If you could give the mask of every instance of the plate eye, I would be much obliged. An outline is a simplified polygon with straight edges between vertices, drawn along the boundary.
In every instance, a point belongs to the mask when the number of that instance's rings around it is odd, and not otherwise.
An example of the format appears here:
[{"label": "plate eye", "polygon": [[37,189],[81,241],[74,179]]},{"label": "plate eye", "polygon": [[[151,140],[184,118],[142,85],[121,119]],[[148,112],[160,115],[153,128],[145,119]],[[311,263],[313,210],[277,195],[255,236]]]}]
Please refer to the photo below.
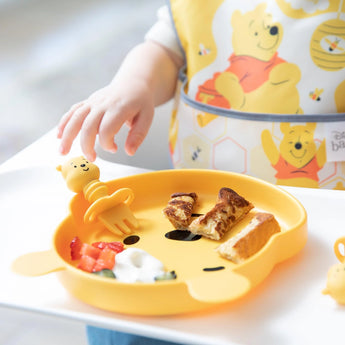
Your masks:
[{"label": "plate eye", "polygon": [[165,237],[172,240],[183,241],[195,241],[200,239],[201,237],[201,235],[196,235],[187,230],[172,230],[174,231],[170,231],[165,234]]},{"label": "plate eye", "polygon": [[133,235],[126,237],[123,241],[124,244],[128,245],[132,245],[136,243],[140,240],[140,237],[136,235]]}]

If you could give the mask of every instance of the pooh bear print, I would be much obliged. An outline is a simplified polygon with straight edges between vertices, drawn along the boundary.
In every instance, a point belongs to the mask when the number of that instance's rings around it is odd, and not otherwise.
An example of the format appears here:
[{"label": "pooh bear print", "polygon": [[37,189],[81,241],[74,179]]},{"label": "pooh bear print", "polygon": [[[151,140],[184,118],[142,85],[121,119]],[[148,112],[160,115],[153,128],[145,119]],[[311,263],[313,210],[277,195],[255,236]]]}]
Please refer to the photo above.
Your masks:
[{"label": "pooh bear print", "polygon": [[[277,184],[306,187],[343,189],[345,184],[345,162],[342,155],[332,156],[329,151],[333,125],[339,122],[343,132],[345,115],[345,0],[247,0],[243,1],[215,0],[200,7],[199,2],[187,1],[176,1],[176,6],[171,6],[173,18],[184,18],[174,21],[177,33],[186,58],[186,65],[181,74],[180,97],[176,98],[176,110],[173,123],[171,140],[173,165],[179,168],[201,168],[209,168],[236,172],[258,177]],[[200,53],[200,45],[206,49]]]},{"label": "pooh bear print", "polygon": [[297,125],[293,126],[289,123],[281,123],[280,127],[283,137],[278,149],[273,139],[271,132],[267,129],[262,132],[261,138],[264,151],[272,166],[277,172],[276,174],[277,184],[301,187],[308,187],[319,188],[319,180],[318,173],[322,168],[326,162],[326,153],[325,140],[317,147],[314,137],[314,132],[316,127],[316,123],[308,123],[305,125]]},{"label": "pooh bear print", "polygon": [[223,71],[214,73],[213,77],[199,86],[195,98],[200,102],[219,107],[230,108],[246,112],[299,114],[303,113],[299,103],[299,94],[296,86],[300,79],[301,74],[297,65],[288,62],[279,56],[278,52],[283,36],[283,29],[281,24],[272,20],[272,16],[266,12],[267,4],[261,3],[254,10],[243,13],[239,10],[234,11],[231,18],[232,31],[232,42],[233,52],[229,59],[229,66]]}]

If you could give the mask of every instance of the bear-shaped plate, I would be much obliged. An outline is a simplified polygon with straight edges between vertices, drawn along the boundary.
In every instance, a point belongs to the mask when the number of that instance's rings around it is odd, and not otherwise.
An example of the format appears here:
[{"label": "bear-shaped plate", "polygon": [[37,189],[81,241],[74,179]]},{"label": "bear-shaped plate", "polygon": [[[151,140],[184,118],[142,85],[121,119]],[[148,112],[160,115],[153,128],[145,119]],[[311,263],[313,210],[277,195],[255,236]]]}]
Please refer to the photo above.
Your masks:
[{"label": "bear-shaped plate", "polygon": [[[165,315],[192,312],[218,306],[242,298],[268,275],[276,264],[298,253],[304,246],[307,240],[307,219],[305,209],[298,200],[281,188],[259,179],[241,174],[219,171],[185,169],[187,170],[167,170],[144,173],[105,182],[111,193],[121,188],[131,188],[135,197],[130,207],[139,222],[139,226],[131,235],[138,236],[139,242],[125,246],[143,249],[162,262],[167,270],[176,272],[177,279],[150,283],[126,283],[82,271],[76,267],[76,262],[71,259],[70,244],[74,237],[78,235],[82,242],[91,243],[98,241],[124,241],[129,235],[118,236],[107,230],[102,222],[85,223],[83,217],[90,204],[81,193],[75,194],[70,203],[70,213],[58,226],[53,237],[52,249],[43,252],[29,253],[17,259],[13,266],[14,270],[19,273],[34,276],[56,271],[63,286],[75,297],[93,306],[106,310],[128,314],[145,315]],[[214,206],[218,192],[223,187],[229,187],[254,204],[255,208],[219,241],[204,238],[194,241],[183,241],[170,239],[165,235],[175,229],[162,212],[173,193],[182,192],[186,193],[195,192],[199,197],[194,213],[203,214]],[[215,249],[223,242],[246,226],[250,219],[250,214],[257,211],[271,212],[280,224],[281,232],[272,236],[261,250],[240,264],[236,264],[220,256]]]}]

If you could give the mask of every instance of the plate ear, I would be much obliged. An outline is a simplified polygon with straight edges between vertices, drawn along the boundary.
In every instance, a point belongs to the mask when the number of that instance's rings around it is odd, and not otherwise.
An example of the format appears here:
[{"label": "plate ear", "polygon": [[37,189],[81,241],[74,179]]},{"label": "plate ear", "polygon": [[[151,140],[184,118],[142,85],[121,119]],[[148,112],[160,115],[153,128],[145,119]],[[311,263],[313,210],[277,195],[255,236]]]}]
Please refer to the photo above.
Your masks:
[{"label": "plate ear", "polygon": [[66,269],[65,263],[61,260],[53,249],[45,251],[28,253],[21,256],[16,259],[12,264],[11,268],[15,273],[26,276],[31,276],[31,277],[44,275],[53,272]]}]

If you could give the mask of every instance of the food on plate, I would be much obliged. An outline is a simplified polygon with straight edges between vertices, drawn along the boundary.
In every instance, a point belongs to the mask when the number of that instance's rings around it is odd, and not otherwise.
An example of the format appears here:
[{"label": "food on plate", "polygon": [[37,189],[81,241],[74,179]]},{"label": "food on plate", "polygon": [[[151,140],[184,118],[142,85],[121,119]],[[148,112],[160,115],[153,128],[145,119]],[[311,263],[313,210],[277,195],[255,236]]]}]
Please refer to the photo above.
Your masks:
[{"label": "food on plate", "polygon": [[[118,254],[116,260],[116,264],[113,269],[115,275],[117,280],[122,282],[129,283],[141,282],[150,283],[155,282],[155,277],[163,276],[167,273],[162,262],[145,251],[141,249],[137,248],[129,248]],[[175,279],[172,276],[171,279]]]},{"label": "food on plate", "polygon": [[128,283],[143,282],[151,282],[176,279],[177,277],[174,271],[166,271],[162,262],[145,251],[137,248],[125,248],[122,242],[95,242],[91,244],[83,243],[77,235],[70,243],[71,255],[71,260],[79,260],[76,267],[82,270],[103,277],[115,278],[119,281]]},{"label": "food on plate", "polygon": [[81,249],[81,257],[77,267],[85,271],[90,272],[95,272],[99,271],[103,269],[110,269],[114,266],[115,262],[115,258],[116,252],[108,248],[100,249],[91,245],[84,243]]},{"label": "food on plate", "polygon": [[77,267],[87,272],[97,272],[106,269],[112,269],[115,263],[115,258],[116,254],[124,250],[124,245],[120,242],[95,242],[91,244],[83,243],[78,236],[75,236],[70,243],[70,251],[72,260],[79,260]]},{"label": "food on plate", "polygon": [[76,237],[74,237],[70,243],[70,249],[71,259],[74,260],[79,260],[81,257],[81,250],[83,243],[77,235]]},{"label": "food on plate", "polygon": [[248,201],[238,194],[230,188],[222,187],[219,192],[216,205],[204,215],[200,216],[191,222],[188,228],[192,233],[201,235],[215,240],[219,240],[254,207],[252,203]]},{"label": "food on plate", "polygon": [[249,224],[241,231],[233,237],[219,246],[216,250],[221,256],[236,263],[240,263],[256,253],[265,245],[273,234],[280,232],[280,227],[277,221],[273,215],[269,213],[257,212]]},{"label": "food on plate", "polygon": [[110,242],[103,242],[99,241],[101,242],[96,242],[92,243],[92,246],[96,247],[102,250],[106,248],[108,248],[118,253],[119,253],[124,250],[124,245],[123,243],[118,241]]},{"label": "food on plate", "polygon": [[[219,191],[215,206],[208,212],[199,216],[192,221],[193,212],[193,208],[197,198],[196,193],[178,193],[172,194],[168,206],[162,211],[177,230],[173,230],[177,233],[181,230],[188,231],[189,234],[200,235],[215,240],[219,240],[253,209],[254,205],[232,189],[223,186]],[[257,212],[253,217],[248,225],[241,231],[219,246],[216,250],[221,256],[236,263],[240,263],[260,250],[267,242],[272,235],[280,231],[280,225],[272,214],[263,212]]]},{"label": "food on plate", "polygon": [[197,200],[197,195],[194,193],[173,193],[169,201],[167,207],[164,208],[163,213],[177,230],[184,230],[188,229],[188,227],[191,221],[192,217],[193,208]]},{"label": "food on plate", "polygon": [[155,276],[155,281],[161,281],[168,280],[172,280],[177,278],[177,276],[175,272],[176,271],[172,271],[168,272],[164,272],[163,274]]},{"label": "food on plate", "polygon": [[103,277],[112,278],[116,278],[114,272],[110,269],[101,269],[103,270],[92,272],[92,273],[99,276]]}]

